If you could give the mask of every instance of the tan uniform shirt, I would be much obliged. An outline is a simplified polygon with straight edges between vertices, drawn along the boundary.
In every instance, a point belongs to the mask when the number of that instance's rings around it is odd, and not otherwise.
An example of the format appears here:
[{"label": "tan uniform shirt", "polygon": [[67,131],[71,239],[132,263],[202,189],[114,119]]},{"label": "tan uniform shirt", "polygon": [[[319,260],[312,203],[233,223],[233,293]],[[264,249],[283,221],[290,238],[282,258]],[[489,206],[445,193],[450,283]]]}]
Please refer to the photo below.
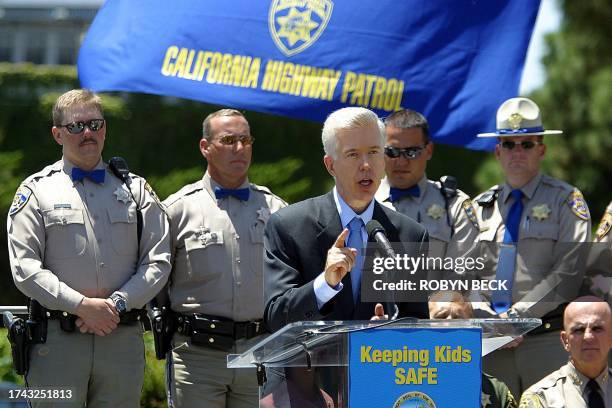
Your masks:
[{"label": "tan uniform shirt", "polygon": [[[552,373],[537,383],[528,388],[523,394],[520,401],[520,408],[587,408],[588,404],[588,394],[590,392],[586,389],[589,379],[575,369],[572,363],[569,362],[558,370]],[[596,380],[600,388],[604,402],[607,407],[612,407],[612,383],[609,379],[611,372],[607,367],[595,380]]]},{"label": "tan uniform shirt", "polygon": [[389,194],[390,188],[387,178],[383,179],[375,197],[382,204],[412,218],[423,225],[428,231],[430,239],[429,245],[430,249],[429,256],[447,257],[455,257],[465,255],[477,238],[478,234],[478,226],[473,205],[467,194],[459,190],[454,198],[449,201],[449,207],[450,223],[454,229],[453,235],[447,217],[445,200],[440,190],[440,183],[429,180],[424,176],[418,183],[420,193],[419,197],[408,196],[391,203]]},{"label": "tan uniform shirt", "polygon": [[144,179],[131,174],[131,189],[142,210],[143,226],[139,252],[137,237],[136,204],[123,183],[106,166],[101,160],[96,169],[106,169],[105,182],[98,184],[88,179],[76,182],[71,179],[73,165],[64,159],[25,179],[18,191],[7,221],[10,263],[15,284],[24,294],[37,300],[47,308],[75,313],[84,296],[105,298],[117,291],[127,299],[128,309],[141,308],[165,285],[170,272],[170,244],[167,218],[159,202]]},{"label": "tan uniform shirt", "polygon": [[[519,238],[513,287],[513,309],[522,317],[541,317],[568,299],[575,297],[581,284],[584,268],[577,268],[580,251],[587,248],[573,243],[588,242],[591,225],[589,212],[580,192],[569,184],[545,175],[539,174],[520,189],[523,193],[523,210],[519,226]],[[504,221],[514,201],[511,195],[512,189],[507,183],[500,187],[496,186],[497,196],[492,205],[486,206],[478,201],[485,193],[478,196],[475,200],[480,227],[479,240],[483,243],[502,243],[505,231]],[[499,245],[488,245],[486,256],[488,261],[483,276],[494,280],[499,254]]]},{"label": "tan uniform shirt", "polygon": [[612,234],[610,231],[612,228],[612,202],[610,202],[598,226],[590,252],[587,264],[587,275],[585,278],[585,285],[589,292],[608,301],[612,300]]},{"label": "tan uniform shirt", "polygon": [[286,205],[284,201],[270,192],[267,188],[246,182],[242,187],[251,188],[249,201],[242,201],[232,196],[217,200],[213,189],[218,185],[207,172],[202,180],[184,187],[164,201],[170,219],[173,253],[173,267],[169,292],[172,310],[179,312],[195,312],[229,318],[235,321],[244,321],[261,319],[263,315],[263,241],[265,225],[270,215]]}]

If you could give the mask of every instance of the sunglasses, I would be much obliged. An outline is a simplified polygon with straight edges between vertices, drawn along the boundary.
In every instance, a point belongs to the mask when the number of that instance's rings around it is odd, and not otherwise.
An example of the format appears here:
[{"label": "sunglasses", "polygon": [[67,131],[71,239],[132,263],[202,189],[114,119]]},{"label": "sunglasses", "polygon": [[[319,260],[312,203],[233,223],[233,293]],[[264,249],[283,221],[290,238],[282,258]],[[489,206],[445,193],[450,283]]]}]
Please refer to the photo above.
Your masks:
[{"label": "sunglasses", "polygon": [[89,128],[92,132],[96,132],[100,130],[104,126],[105,120],[103,119],[93,119],[86,122],[84,121],[79,121],[57,126],[58,127],[65,127],[69,133],[74,134],[78,134],[82,133],[85,129],[85,127]]},{"label": "sunglasses", "polygon": [[252,136],[248,135],[236,136],[238,135],[225,135],[220,137],[219,136],[218,140],[221,144],[226,145],[234,145],[240,142],[245,146],[253,144],[254,140],[255,140]]},{"label": "sunglasses", "polygon": [[391,158],[397,158],[402,156],[406,159],[414,159],[420,156],[425,148],[426,145],[421,147],[420,146],[414,147],[402,148],[398,148],[390,146],[385,146],[384,149],[385,155]]},{"label": "sunglasses", "polygon": [[512,150],[518,145],[519,145],[525,150],[529,150],[533,148],[537,145],[542,143],[543,142],[535,141],[531,141],[526,141],[517,142],[511,141],[503,141],[500,143],[501,147],[508,150]]}]

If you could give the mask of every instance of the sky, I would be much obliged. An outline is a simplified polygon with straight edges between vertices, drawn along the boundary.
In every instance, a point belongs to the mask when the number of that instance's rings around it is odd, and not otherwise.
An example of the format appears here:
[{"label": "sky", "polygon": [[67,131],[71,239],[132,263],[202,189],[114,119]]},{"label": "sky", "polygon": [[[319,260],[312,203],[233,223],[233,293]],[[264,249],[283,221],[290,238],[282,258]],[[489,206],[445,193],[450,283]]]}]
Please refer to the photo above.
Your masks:
[{"label": "sky", "polygon": [[529,47],[520,87],[520,95],[526,95],[544,84],[546,78],[544,68],[540,61],[546,49],[544,39],[544,35],[550,32],[556,31],[559,27],[562,16],[557,4],[557,0],[542,0],[536,23]]}]

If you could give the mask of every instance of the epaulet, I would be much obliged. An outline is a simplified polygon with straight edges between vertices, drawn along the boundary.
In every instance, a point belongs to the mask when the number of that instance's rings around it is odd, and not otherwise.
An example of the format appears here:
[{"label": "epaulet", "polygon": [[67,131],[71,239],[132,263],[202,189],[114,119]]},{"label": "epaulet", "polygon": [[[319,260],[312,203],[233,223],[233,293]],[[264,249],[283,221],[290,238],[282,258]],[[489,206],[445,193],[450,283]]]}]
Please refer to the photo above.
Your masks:
[{"label": "epaulet", "polygon": [[250,183],[250,187],[252,190],[261,192],[265,194],[270,195],[276,198],[282,202],[287,206],[287,202],[277,195],[273,193],[272,192],[268,187],[259,185],[252,183]]},{"label": "epaulet", "polygon": [[595,235],[595,240],[600,241],[608,234],[612,227],[612,202],[606,207],[606,211],[603,216],[600,222]]},{"label": "epaulet", "polygon": [[8,215],[13,216],[23,209],[33,194],[33,191],[37,182],[42,179],[60,171],[62,166],[57,164],[61,162],[57,162],[44,168],[40,171],[29,176],[19,185],[9,209]]},{"label": "epaulet", "polygon": [[52,164],[45,167],[41,170],[27,177],[21,184],[26,185],[31,183],[35,183],[43,179],[61,171],[62,167],[62,161],[57,162]]},{"label": "epaulet", "polygon": [[559,380],[564,378],[568,376],[569,374],[565,372],[562,368],[553,372],[529,388],[530,389],[548,389],[554,387]]},{"label": "epaulet", "polygon": [[479,206],[484,207],[488,207],[493,205],[497,198],[500,189],[500,185],[495,185],[488,190],[481,194],[477,196],[475,200]]},{"label": "epaulet", "polygon": [[169,207],[178,201],[182,198],[190,195],[198,191],[203,190],[203,185],[201,179],[196,182],[191,184],[186,185],[176,192],[167,197],[163,202],[163,206]]},{"label": "epaulet", "polygon": [[563,181],[547,175],[542,175],[541,182],[549,186],[560,189],[563,195],[567,197],[567,203],[574,214],[579,218],[583,220],[589,220],[590,218],[588,207],[581,192],[575,187]]},{"label": "epaulet", "polygon": [[568,194],[575,190],[575,187],[564,181],[557,179],[545,174],[543,174],[541,179],[541,183],[543,183],[547,185],[552,187],[557,188]]}]

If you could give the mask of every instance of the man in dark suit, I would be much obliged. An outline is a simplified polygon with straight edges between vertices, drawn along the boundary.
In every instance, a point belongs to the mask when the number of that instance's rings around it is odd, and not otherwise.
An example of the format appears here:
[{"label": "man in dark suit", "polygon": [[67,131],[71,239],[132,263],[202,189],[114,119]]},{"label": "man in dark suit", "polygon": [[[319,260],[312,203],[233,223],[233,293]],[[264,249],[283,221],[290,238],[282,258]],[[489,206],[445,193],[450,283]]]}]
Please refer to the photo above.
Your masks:
[{"label": "man in dark suit", "polygon": [[[423,227],[410,218],[376,203],[374,197],[384,173],[383,147],[385,139],[384,126],[375,113],[364,108],[351,107],[332,112],[323,126],[322,139],[325,152],[324,161],[326,168],[335,180],[335,188],[325,195],[305,200],[280,210],[271,216],[265,231],[264,290],[264,321],[270,331],[277,331],[290,322],[309,320],[366,320],[372,318],[387,318],[381,304],[359,302],[361,275],[364,265],[363,249],[368,239],[365,226],[372,219],[377,220],[384,228],[390,242],[417,243],[418,251],[413,256],[427,253],[428,234]],[[428,317],[427,302],[414,302],[399,306],[400,316]]]}]

